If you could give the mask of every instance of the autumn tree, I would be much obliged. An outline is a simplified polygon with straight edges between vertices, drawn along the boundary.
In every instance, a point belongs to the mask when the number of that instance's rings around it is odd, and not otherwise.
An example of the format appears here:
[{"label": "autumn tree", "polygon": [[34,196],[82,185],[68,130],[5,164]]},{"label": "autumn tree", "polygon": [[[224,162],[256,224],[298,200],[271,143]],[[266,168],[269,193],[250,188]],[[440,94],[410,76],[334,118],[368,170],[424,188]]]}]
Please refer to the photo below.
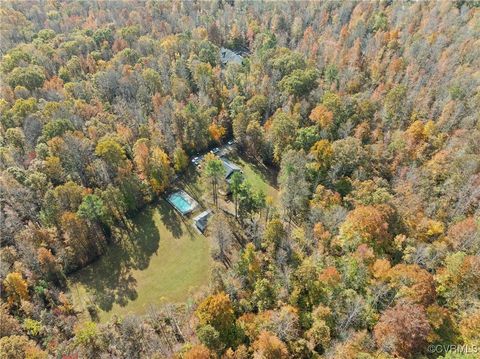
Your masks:
[{"label": "autumn tree", "polygon": [[202,345],[196,345],[191,348],[184,354],[183,358],[188,359],[210,359],[214,356],[213,355],[210,350],[206,347]]},{"label": "autumn tree", "polygon": [[273,334],[266,331],[263,331],[259,336],[257,340],[253,344],[254,352],[253,357],[256,358],[275,359],[284,358],[288,358],[288,350],[285,344]]},{"label": "autumn tree", "polygon": [[174,168],[177,173],[181,173],[183,172],[187,169],[189,160],[187,155],[183,149],[181,148],[176,148],[173,156],[173,160]]},{"label": "autumn tree", "polygon": [[309,117],[313,122],[318,124],[322,129],[328,129],[331,125],[333,122],[333,112],[328,110],[325,105],[319,104],[321,105],[316,106],[311,112]]},{"label": "autumn tree", "polygon": [[427,341],[427,337],[431,330],[424,308],[420,305],[407,302],[400,302],[392,308],[386,310],[382,315],[379,321],[374,328],[374,336],[378,346],[384,351],[404,357],[410,357],[422,350]]},{"label": "autumn tree", "polygon": [[359,206],[349,213],[345,221],[340,228],[339,242],[341,246],[347,250],[354,250],[362,243],[372,245],[379,250],[385,250],[389,248],[391,235],[389,232],[389,226],[387,214],[385,212],[386,208],[379,208],[372,206]]},{"label": "autumn tree", "polygon": [[17,272],[10,272],[6,277],[3,282],[4,287],[8,298],[9,305],[13,305],[20,306],[22,301],[28,301],[29,299],[28,287],[27,283],[23,278],[21,274]]},{"label": "autumn tree", "polygon": [[235,317],[231,301],[228,295],[224,293],[218,293],[210,296],[200,303],[196,311],[196,315],[199,321],[201,327],[209,325],[218,332],[219,337],[222,343],[224,343],[228,346],[233,346],[239,338],[239,333],[235,323]]},{"label": "autumn tree", "polygon": [[13,335],[11,336],[7,336],[0,339],[0,355],[2,358],[9,359],[27,358],[36,359],[46,359],[48,356],[48,354],[37,347],[34,341],[29,340],[27,336]]}]

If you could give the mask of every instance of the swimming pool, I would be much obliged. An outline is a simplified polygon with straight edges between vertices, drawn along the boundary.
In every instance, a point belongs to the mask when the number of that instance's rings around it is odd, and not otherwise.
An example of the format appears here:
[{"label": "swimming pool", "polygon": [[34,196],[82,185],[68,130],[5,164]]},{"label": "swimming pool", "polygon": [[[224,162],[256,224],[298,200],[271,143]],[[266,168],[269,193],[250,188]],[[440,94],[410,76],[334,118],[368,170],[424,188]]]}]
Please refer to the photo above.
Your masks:
[{"label": "swimming pool", "polygon": [[186,215],[192,211],[197,207],[198,203],[184,191],[178,191],[169,195],[167,199],[169,203],[171,203],[182,215]]}]

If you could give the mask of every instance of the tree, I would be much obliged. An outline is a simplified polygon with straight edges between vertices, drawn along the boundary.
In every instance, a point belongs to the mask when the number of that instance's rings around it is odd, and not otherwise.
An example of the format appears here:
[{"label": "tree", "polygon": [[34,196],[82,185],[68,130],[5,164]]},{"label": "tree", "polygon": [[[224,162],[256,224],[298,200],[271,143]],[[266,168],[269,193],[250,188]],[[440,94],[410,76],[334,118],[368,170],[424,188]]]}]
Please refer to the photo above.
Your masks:
[{"label": "tree", "polygon": [[388,92],[385,98],[384,107],[385,117],[387,125],[388,125],[394,128],[402,128],[405,124],[409,114],[409,108],[407,104],[407,88],[403,85],[397,85]]},{"label": "tree", "polygon": [[141,138],[134,144],[133,149],[133,160],[137,171],[138,171],[140,178],[144,179],[147,177],[150,157],[149,141],[145,138]]},{"label": "tree", "polygon": [[273,285],[271,279],[263,278],[256,281],[254,288],[253,295],[253,299],[259,311],[264,311],[270,309],[274,306],[276,298],[276,291]]},{"label": "tree", "polygon": [[311,111],[309,118],[316,123],[323,129],[327,129],[332,125],[333,121],[333,112],[328,110],[326,106],[322,104],[321,104],[317,106]]},{"label": "tree", "polygon": [[199,321],[200,326],[210,325],[212,327],[219,333],[219,337],[222,343],[224,343],[227,347],[234,345],[239,338],[239,334],[235,324],[235,317],[231,301],[228,295],[222,292],[217,294],[211,295],[200,303],[195,313]]},{"label": "tree", "polygon": [[305,68],[305,60],[301,53],[291,51],[285,48],[279,48],[275,57],[271,60],[270,60],[272,67],[277,70],[281,73],[282,77],[292,73],[292,72],[296,70],[300,70]]},{"label": "tree", "polygon": [[265,201],[265,196],[264,192],[260,190],[254,191],[248,181],[243,181],[240,186],[237,196],[238,196],[238,211],[242,219],[247,216],[251,218],[253,214],[261,211],[266,205]]},{"label": "tree", "polygon": [[212,199],[214,204],[218,209],[218,187],[224,178],[225,174],[225,169],[223,165],[221,160],[215,155],[209,152],[204,159],[203,171],[203,175],[206,180],[210,182],[212,193]]},{"label": "tree", "polygon": [[27,283],[23,278],[21,274],[17,272],[10,272],[6,277],[3,282],[4,287],[8,297],[8,301],[9,305],[15,305],[19,306],[22,301],[28,301],[29,299],[28,287]]},{"label": "tree", "polygon": [[210,359],[214,356],[213,355],[209,349],[203,345],[195,345],[186,352],[183,357],[185,359]]},{"label": "tree", "polygon": [[154,146],[151,151],[148,168],[148,176],[150,184],[154,190],[158,194],[164,192],[170,183],[171,178],[172,174],[172,170],[168,156],[163,150],[156,146]]},{"label": "tree", "polygon": [[2,324],[0,327],[0,338],[7,337],[13,335],[17,335],[21,334],[21,327],[19,322],[14,316],[9,313],[7,304],[2,304],[0,307],[0,317]]},{"label": "tree", "polygon": [[241,192],[241,187],[244,182],[244,177],[242,173],[238,171],[236,171],[230,176],[229,186],[234,202],[235,218],[238,218],[238,205],[239,199]]},{"label": "tree", "polygon": [[478,299],[478,294],[480,290],[480,273],[478,269],[480,265],[480,260],[479,256],[467,255],[463,252],[456,252],[447,256],[444,261],[445,263],[444,267],[439,268],[436,273],[437,291],[440,297],[444,299],[448,307],[463,310],[473,305]]},{"label": "tree", "polygon": [[95,154],[106,162],[110,169],[111,173],[116,173],[120,167],[124,166],[126,159],[126,155],[124,150],[120,144],[114,139],[110,137],[103,137],[97,144],[95,150]]},{"label": "tree", "polygon": [[359,206],[349,213],[346,219],[340,228],[340,232],[339,239],[341,246],[347,250],[354,250],[362,243],[374,246],[374,248],[381,250],[388,249],[389,243],[391,236],[388,230],[389,226],[387,213],[384,212],[385,208],[379,208],[372,206]]},{"label": "tree", "polygon": [[89,194],[84,197],[78,209],[77,213],[79,217],[90,221],[100,226],[103,230],[106,225],[107,227],[111,219],[107,217],[107,209],[102,199],[98,196]]},{"label": "tree", "polygon": [[257,120],[251,120],[248,125],[246,129],[245,136],[245,141],[247,153],[252,156],[256,159],[260,158],[264,154],[266,145],[265,142],[265,136],[263,128]]},{"label": "tree", "polygon": [[274,147],[274,157],[277,162],[280,162],[283,154],[288,147],[288,146],[292,144],[295,138],[296,129],[298,125],[296,119],[285,112],[280,110],[278,110],[271,119],[271,124],[269,130],[269,136],[272,143]]},{"label": "tree", "polygon": [[26,336],[12,335],[0,339],[0,357],[6,359],[18,359],[22,358],[33,359],[45,359],[48,357],[47,353],[37,348],[35,342],[31,341]]},{"label": "tree", "polygon": [[252,356],[256,359],[277,359],[288,358],[289,356],[288,350],[285,344],[273,334],[266,331],[262,331],[259,336],[257,340],[253,343],[254,355]]},{"label": "tree", "polygon": [[85,350],[87,355],[91,357],[97,356],[101,348],[100,333],[96,323],[88,321],[80,324],[75,328],[75,336],[74,340],[75,346],[80,347]]},{"label": "tree", "polygon": [[196,334],[200,341],[202,343],[208,348],[220,354],[226,345],[220,341],[220,335],[218,331],[210,325],[199,326],[196,330]]},{"label": "tree", "polygon": [[66,265],[66,271],[70,270],[79,266],[83,266],[91,259],[101,254],[105,246],[104,238],[90,229],[87,222],[80,217],[76,213],[66,212],[61,215],[60,222],[60,228],[63,232],[66,249],[65,257]]},{"label": "tree", "polygon": [[222,126],[214,122],[210,124],[208,129],[211,137],[215,142],[220,143],[221,143],[222,139],[226,133],[226,129]]},{"label": "tree", "polygon": [[391,286],[395,288],[397,292],[396,297],[399,298],[407,298],[412,302],[421,304],[426,307],[435,301],[436,294],[433,276],[424,269],[415,264],[411,265],[399,263],[388,271],[387,276]]},{"label": "tree", "polygon": [[142,72],[142,76],[144,79],[148,89],[150,95],[153,95],[158,92],[161,92],[162,88],[161,79],[161,77],[159,73],[153,69],[149,68],[147,68]]},{"label": "tree", "polygon": [[311,127],[306,127],[298,130],[294,145],[296,149],[300,150],[301,149],[308,152],[313,145],[320,139],[320,135],[316,126],[309,126]]},{"label": "tree", "polygon": [[364,149],[358,139],[351,137],[345,139],[334,141],[332,145],[333,154],[332,159],[332,163],[330,173],[335,178],[339,178],[345,176],[351,176],[362,168],[366,167],[369,159],[368,154]]},{"label": "tree", "polygon": [[187,169],[188,165],[188,157],[184,150],[182,148],[178,147],[175,149],[174,156],[174,168],[177,173],[181,173],[185,171]]},{"label": "tree", "polygon": [[459,330],[461,334],[464,344],[475,346],[480,344],[480,310],[477,310],[466,316],[462,319],[459,326]]},{"label": "tree", "polygon": [[284,214],[290,223],[295,218],[300,218],[305,212],[308,206],[308,201],[310,194],[310,187],[306,177],[306,157],[303,151],[299,151],[289,150],[283,157],[281,164],[281,168],[279,176],[280,190],[280,199]]},{"label": "tree", "polygon": [[53,280],[58,280],[60,269],[52,252],[46,248],[42,247],[37,250],[38,260],[43,272],[47,275],[47,278],[53,278]]},{"label": "tree", "polygon": [[213,241],[216,245],[215,252],[216,250],[215,256],[226,265],[230,264],[229,263],[228,254],[234,238],[227,219],[224,215],[219,214],[215,214],[212,219],[211,228],[211,234]]},{"label": "tree", "polygon": [[1,68],[2,72],[7,73],[11,72],[15,68],[22,64],[27,64],[31,63],[31,54],[22,49],[18,48],[14,48],[5,55],[2,60],[2,64]]},{"label": "tree", "polygon": [[261,274],[261,263],[259,257],[255,251],[255,247],[252,243],[248,243],[245,248],[241,253],[239,261],[237,266],[237,270],[240,275],[242,279],[249,287],[253,287],[253,284]]},{"label": "tree", "polygon": [[310,149],[309,155],[314,161],[311,167],[317,174],[315,183],[318,183],[320,180],[325,178],[331,166],[333,154],[332,144],[327,140],[320,140],[315,143]]},{"label": "tree", "polygon": [[42,87],[45,80],[46,79],[43,71],[41,67],[34,65],[30,65],[26,67],[18,67],[14,68],[8,77],[8,83],[13,89],[17,86],[22,86],[30,90],[34,90],[38,88]]},{"label": "tree", "polygon": [[273,254],[276,252],[281,245],[284,245],[284,242],[287,238],[287,233],[282,223],[279,219],[273,219],[268,222],[263,235],[262,246],[264,249],[268,249],[269,252]]},{"label": "tree", "polygon": [[384,351],[403,357],[409,357],[420,352],[424,347],[427,341],[427,337],[431,329],[424,308],[420,305],[407,302],[400,302],[392,308],[386,310],[382,315],[379,321],[374,328],[374,336],[378,346]]},{"label": "tree", "polygon": [[330,343],[331,337],[331,333],[330,329],[324,320],[319,319],[314,321],[311,328],[306,332],[306,336],[311,344],[317,352],[321,353],[327,348]]},{"label": "tree", "polygon": [[307,96],[317,85],[318,72],[314,69],[307,69],[305,70],[294,70],[291,74],[286,76],[280,81],[279,85],[283,92],[289,95],[292,95],[298,97],[302,97]]},{"label": "tree", "polygon": [[54,137],[61,136],[68,131],[73,131],[74,127],[70,120],[66,119],[57,119],[49,122],[43,127],[42,132],[42,141],[46,142]]}]

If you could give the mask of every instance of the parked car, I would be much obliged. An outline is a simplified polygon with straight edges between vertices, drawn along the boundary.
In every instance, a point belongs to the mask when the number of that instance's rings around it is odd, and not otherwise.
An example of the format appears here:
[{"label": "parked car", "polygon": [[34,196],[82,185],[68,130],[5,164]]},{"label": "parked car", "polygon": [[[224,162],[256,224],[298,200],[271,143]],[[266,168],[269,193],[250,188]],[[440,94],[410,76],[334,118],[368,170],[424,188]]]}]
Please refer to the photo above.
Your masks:
[{"label": "parked car", "polygon": [[233,145],[235,142],[233,139],[231,140],[230,140],[226,143],[230,146]]},{"label": "parked car", "polygon": [[216,147],[214,148],[210,151],[212,154],[218,154],[220,152],[220,148]]}]

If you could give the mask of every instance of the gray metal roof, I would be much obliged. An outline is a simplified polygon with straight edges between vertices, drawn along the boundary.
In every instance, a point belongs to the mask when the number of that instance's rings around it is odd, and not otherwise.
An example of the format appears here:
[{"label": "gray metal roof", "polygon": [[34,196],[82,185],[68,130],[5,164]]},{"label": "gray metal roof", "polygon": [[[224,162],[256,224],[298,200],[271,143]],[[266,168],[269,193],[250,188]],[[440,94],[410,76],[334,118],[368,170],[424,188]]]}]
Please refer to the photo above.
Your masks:
[{"label": "gray metal roof", "polygon": [[193,218],[193,220],[197,228],[203,233],[205,231],[208,221],[209,216],[210,218],[211,213],[210,209],[202,212]]},{"label": "gray metal roof", "polygon": [[224,166],[225,170],[225,179],[228,179],[233,172],[237,171],[241,171],[241,168],[238,166],[223,158],[221,158],[223,166]]},{"label": "gray metal roof", "polygon": [[243,57],[232,51],[226,48],[222,47],[220,50],[220,56],[222,64],[225,65],[229,63],[234,63],[241,64],[243,60]]}]

